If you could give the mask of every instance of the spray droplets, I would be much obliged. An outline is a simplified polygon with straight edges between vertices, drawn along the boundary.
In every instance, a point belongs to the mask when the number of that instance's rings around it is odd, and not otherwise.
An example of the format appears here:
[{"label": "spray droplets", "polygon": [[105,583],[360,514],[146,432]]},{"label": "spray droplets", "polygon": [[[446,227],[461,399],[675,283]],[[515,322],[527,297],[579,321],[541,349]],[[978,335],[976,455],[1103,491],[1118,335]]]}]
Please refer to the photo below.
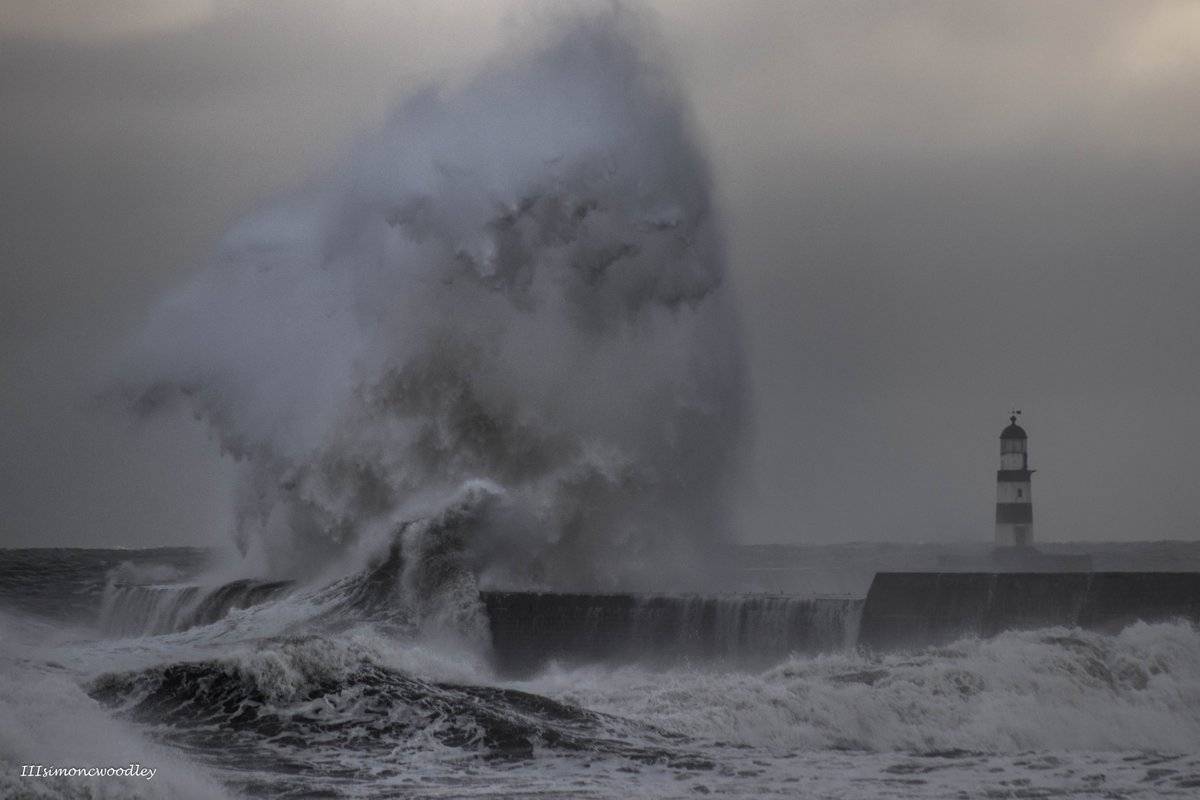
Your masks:
[{"label": "spray droplets", "polygon": [[662,563],[693,567],[686,556],[723,529],[723,498],[742,417],[742,368],[719,228],[712,208],[707,164],[689,132],[688,115],[670,74],[613,13],[564,26],[536,53],[494,64],[461,89],[429,90],[411,98],[333,174],[243,220],[226,236],[212,265],[161,304],[131,358],[130,382],[154,408],[171,392],[181,395],[241,463],[240,535],[247,546],[261,545],[280,571],[300,574],[318,555],[438,509],[473,481],[488,481],[500,499],[471,517],[465,547],[487,553],[484,571],[559,584],[636,582],[638,571],[658,577]]}]

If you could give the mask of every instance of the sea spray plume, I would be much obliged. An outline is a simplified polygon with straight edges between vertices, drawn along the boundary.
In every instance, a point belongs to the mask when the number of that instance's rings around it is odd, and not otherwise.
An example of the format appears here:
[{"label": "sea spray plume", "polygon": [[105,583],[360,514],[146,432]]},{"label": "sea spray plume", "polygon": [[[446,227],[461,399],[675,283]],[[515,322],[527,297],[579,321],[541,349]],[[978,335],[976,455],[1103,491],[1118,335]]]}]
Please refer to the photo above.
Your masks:
[{"label": "sea spray plume", "polygon": [[240,221],[224,238],[209,267],[160,303],[130,357],[129,384],[145,411],[182,399],[215,431],[224,450],[240,462],[238,544],[259,540],[278,571],[300,574],[371,529],[398,528],[476,480],[492,487],[471,522],[470,551],[489,554],[479,568],[485,575],[569,585],[636,585],[641,578],[662,581],[665,564],[690,570],[692,556],[724,531],[724,496],[735,460],[743,409],[740,348],[707,165],[689,130],[688,112],[673,78],[625,12],[610,12],[561,24],[532,55],[497,61],[460,90],[431,88],[403,102],[378,134],[361,143],[343,167]]}]

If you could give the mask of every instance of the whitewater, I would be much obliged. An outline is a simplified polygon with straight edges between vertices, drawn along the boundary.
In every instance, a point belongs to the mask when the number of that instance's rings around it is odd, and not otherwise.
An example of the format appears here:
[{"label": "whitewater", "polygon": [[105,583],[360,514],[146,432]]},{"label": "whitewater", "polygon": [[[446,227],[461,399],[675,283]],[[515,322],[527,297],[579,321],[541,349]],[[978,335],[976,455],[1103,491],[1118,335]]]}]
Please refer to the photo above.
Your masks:
[{"label": "whitewater", "polygon": [[[1113,635],[1063,628],[1014,632],[912,652],[873,655],[842,643],[815,654],[785,656],[766,668],[684,661],[669,665],[555,663],[522,678],[498,674],[477,642],[413,634],[395,559],[384,558],[368,570],[326,583],[281,586],[242,581],[206,585],[196,552],[183,551],[34,550],[0,553],[4,643],[0,676],[0,754],[7,765],[0,787],[5,797],[689,797],[710,793],[739,797],[1190,797],[1200,783],[1200,633],[1189,623],[1134,624]],[[154,778],[21,778],[19,764],[102,766],[135,762],[157,770]],[[163,616],[178,605],[209,609],[212,621]],[[138,614],[145,633],[125,634]]]},{"label": "whitewater", "polygon": [[[744,453],[747,405],[742,344],[715,186],[684,95],[644,19],[622,9],[556,20],[520,39],[474,77],[413,92],[339,163],[238,219],[191,278],[161,299],[113,359],[102,398],[132,416],[185,413],[204,426],[238,470],[231,556],[210,550],[0,550],[0,796],[17,798],[766,797],[1190,797],[1200,791],[1200,635],[1190,623],[1136,624],[1110,634],[1066,628],[1015,632],[904,653],[874,654],[856,646],[857,598],[704,597],[734,584],[728,552],[729,500]],[[586,664],[561,658],[520,671],[499,665],[487,600],[511,591],[636,594],[646,624],[639,645]],[[154,776],[21,777],[24,765],[105,770],[134,764],[154,770]],[[712,642],[696,648],[703,615],[719,620]]]}]

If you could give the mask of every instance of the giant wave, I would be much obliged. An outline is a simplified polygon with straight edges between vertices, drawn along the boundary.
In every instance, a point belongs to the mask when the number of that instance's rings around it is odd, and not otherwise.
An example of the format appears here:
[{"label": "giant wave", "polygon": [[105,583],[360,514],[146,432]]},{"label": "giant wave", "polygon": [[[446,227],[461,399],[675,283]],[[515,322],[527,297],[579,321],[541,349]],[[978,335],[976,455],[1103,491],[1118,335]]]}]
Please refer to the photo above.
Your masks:
[{"label": "giant wave", "polygon": [[662,53],[627,10],[584,15],[551,28],[530,54],[500,58],[464,87],[430,87],[412,96],[340,166],[245,217],[230,229],[205,269],[161,301],[126,355],[121,391],[141,414],[183,405],[206,423],[239,466],[236,540],[274,578],[307,577],[366,543],[452,504],[469,486],[485,486],[494,500],[463,521],[459,533],[483,573],[542,586],[626,588],[705,580],[709,545],[727,533],[726,497],[738,460],[744,408],[741,347],[710,176],[687,106]]}]

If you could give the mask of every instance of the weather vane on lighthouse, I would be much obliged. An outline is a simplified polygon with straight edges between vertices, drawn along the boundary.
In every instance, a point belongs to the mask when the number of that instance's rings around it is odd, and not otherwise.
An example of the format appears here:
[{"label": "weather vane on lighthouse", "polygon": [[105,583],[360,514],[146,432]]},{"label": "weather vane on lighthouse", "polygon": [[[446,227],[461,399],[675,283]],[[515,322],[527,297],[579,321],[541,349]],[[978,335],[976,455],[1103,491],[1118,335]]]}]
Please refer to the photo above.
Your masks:
[{"label": "weather vane on lighthouse", "polygon": [[1031,483],[1032,470],[1028,467],[1027,432],[1016,422],[1021,410],[1013,408],[1010,414],[1010,424],[1001,432],[1001,464],[997,476],[997,494],[995,524],[995,544],[1000,547],[1027,547],[1032,545],[1033,537]]}]

